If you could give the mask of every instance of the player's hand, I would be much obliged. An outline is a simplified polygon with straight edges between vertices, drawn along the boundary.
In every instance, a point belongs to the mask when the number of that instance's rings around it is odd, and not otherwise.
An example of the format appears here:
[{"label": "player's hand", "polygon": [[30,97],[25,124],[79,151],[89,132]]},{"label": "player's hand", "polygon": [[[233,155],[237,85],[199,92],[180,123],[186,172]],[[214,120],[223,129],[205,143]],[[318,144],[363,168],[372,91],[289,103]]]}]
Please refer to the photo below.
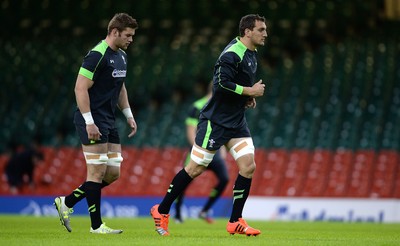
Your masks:
[{"label": "player's hand", "polygon": [[246,109],[249,108],[255,108],[256,106],[256,102],[255,98],[251,97],[246,103],[245,107]]},{"label": "player's hand", "polygon": [[88,133],[88,138],[89,140],[93,140],[95,141],[100,140],[100,139],[102,135],[99,130],[97,126],[94,124],[88,124],[90,125],[86,125],[87,135]]},{"label": "player's hand", "polygon": [[134,119],[135,118],[128,118],[127,121],[128,125],[130,126],[131,130],[130,134],[128,136],[129,138],[134,136],[136,134],[137,130],[137,125]]},{"label": "player's hand", "polygon": [[254,97],[258,97],[263,95],[264,93],[265,88],[265,84],[262,83],[262,80],[260,80],[252,86],[252,92],[253,92],[251,96]]}]

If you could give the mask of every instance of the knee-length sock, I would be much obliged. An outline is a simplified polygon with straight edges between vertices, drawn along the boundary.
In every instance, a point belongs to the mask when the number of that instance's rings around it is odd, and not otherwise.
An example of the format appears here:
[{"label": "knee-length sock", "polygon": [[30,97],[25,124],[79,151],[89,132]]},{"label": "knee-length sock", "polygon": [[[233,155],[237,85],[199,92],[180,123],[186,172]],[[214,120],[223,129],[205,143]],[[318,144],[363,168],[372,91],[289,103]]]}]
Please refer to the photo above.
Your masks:
[{"label": "knee-length sock", "polygon": [[[70,208],[72,208],[79,202],[86,197],[86,182],[84,183],[73,191],[72,192],[72,193],[65,197],[65,205]],[[103,188],[109,185],[107,182],[103,181],[102,180],[101,188]]]},{"label": "knee-length sock", "polygon": [[242,217],[242,212],[250,190],[251,184],[252,179],[246,178],[238,174],[238,176],[235,182],[233,190],[233,206],[232,211],[229,222],[234,222],[238,221],[238,219]]},{"label": "knee-length sock", "polygon": [[192,179],[185,170],[186,169],[182,169],[181,171],[176,174],[171,183],[167,192],[159,206],[158,211],[162,214],[168,214],[170,210],[172,204],[179,195],[183,192],[193,179]]},{"label": "knee-length sock", "polygon": [[100,207],[101,205],[101,183],[98,183],[89,181],[87,182],[86,183],[86,197],[88,208],[89,213],[91,220],[91,225],[92,229],[96,229],[99,228],[102,223]]}]

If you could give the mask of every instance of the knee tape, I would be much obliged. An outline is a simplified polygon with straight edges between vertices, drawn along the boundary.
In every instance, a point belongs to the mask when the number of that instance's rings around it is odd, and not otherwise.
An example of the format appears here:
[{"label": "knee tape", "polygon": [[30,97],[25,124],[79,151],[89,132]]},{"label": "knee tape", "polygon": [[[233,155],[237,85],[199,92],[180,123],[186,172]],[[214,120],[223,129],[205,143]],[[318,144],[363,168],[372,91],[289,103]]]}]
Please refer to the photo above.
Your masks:
[{"label": "knee tape", "polygon": [[108,158],[107,154],[92,153],[88,152],[84,152],[85,159],[87,164],[98,164],[96,165],[103,164],[107,164]]},{"label": "knee tape", "polygon": [[108,158],[107,165],[112,166],[120,166],[123,160],[121,153],[117,152],[110,152],[107,154]]},{"label": "knee tape", "polygon": [[255,150],[252,139],[251,138],[247,138],[245,139],[244,139],[235,144],[229,151],[233,158],[236,160],[242,156],[246,155],[247,154],[253,154],[254,156],[254,150]]},{"label": "knee tape", "polygon": [[207,167],[211,161],[212,161],[215,154],[207,152],[195,146],[192,147],[191,155],[191,159],[196,163],[199,165],[201,165]]}]

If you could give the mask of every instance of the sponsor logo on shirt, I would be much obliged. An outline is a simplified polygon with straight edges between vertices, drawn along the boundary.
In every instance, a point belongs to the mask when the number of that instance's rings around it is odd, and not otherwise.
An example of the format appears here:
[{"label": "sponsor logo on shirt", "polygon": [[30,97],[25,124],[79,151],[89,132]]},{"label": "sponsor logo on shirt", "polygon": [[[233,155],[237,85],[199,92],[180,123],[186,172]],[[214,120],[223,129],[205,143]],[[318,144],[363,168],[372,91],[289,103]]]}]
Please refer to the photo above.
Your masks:
[{"label": "sponsor logo on shirt", "polygon": [[112,77],[116,78],[117,77],[126,77],[126,70],[122,70],[114,69],[112,73]]}]

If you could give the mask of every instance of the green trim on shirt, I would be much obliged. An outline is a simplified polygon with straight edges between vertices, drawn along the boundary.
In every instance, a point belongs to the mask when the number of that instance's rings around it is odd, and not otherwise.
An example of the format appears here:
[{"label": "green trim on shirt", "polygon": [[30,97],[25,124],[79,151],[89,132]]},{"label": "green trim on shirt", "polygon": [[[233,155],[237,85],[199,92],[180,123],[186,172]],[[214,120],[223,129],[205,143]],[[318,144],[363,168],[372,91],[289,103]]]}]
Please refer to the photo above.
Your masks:
[{"label": "green trim on shirt", "polygon": [[92,51],[96,51],[102,54],[103,55],[104,55],[108,47],[108,45],[105,40],[101,40],[103,41],[101,42],[92,49]]},{"label": "green trim on shirt", "polygon": [[243,91],[243,86],[237,84],[236,86],[235,93],[240,94],[238,95],[242,95]]},{"label": "green trim on shirt", "polygon": [[81,67],[79,71],[79,74],[91,80],[93,80],[93,77],[94,73],[82,67]]},{"label": "green trim on shirt", "polygon": [[235,38],[237,39],[237,42],[227,49],[225,53],[228,52],[233,52],[239,56],[240,60],[242,60],[247,49],[247,47],[241,42],[239,38]]}]

